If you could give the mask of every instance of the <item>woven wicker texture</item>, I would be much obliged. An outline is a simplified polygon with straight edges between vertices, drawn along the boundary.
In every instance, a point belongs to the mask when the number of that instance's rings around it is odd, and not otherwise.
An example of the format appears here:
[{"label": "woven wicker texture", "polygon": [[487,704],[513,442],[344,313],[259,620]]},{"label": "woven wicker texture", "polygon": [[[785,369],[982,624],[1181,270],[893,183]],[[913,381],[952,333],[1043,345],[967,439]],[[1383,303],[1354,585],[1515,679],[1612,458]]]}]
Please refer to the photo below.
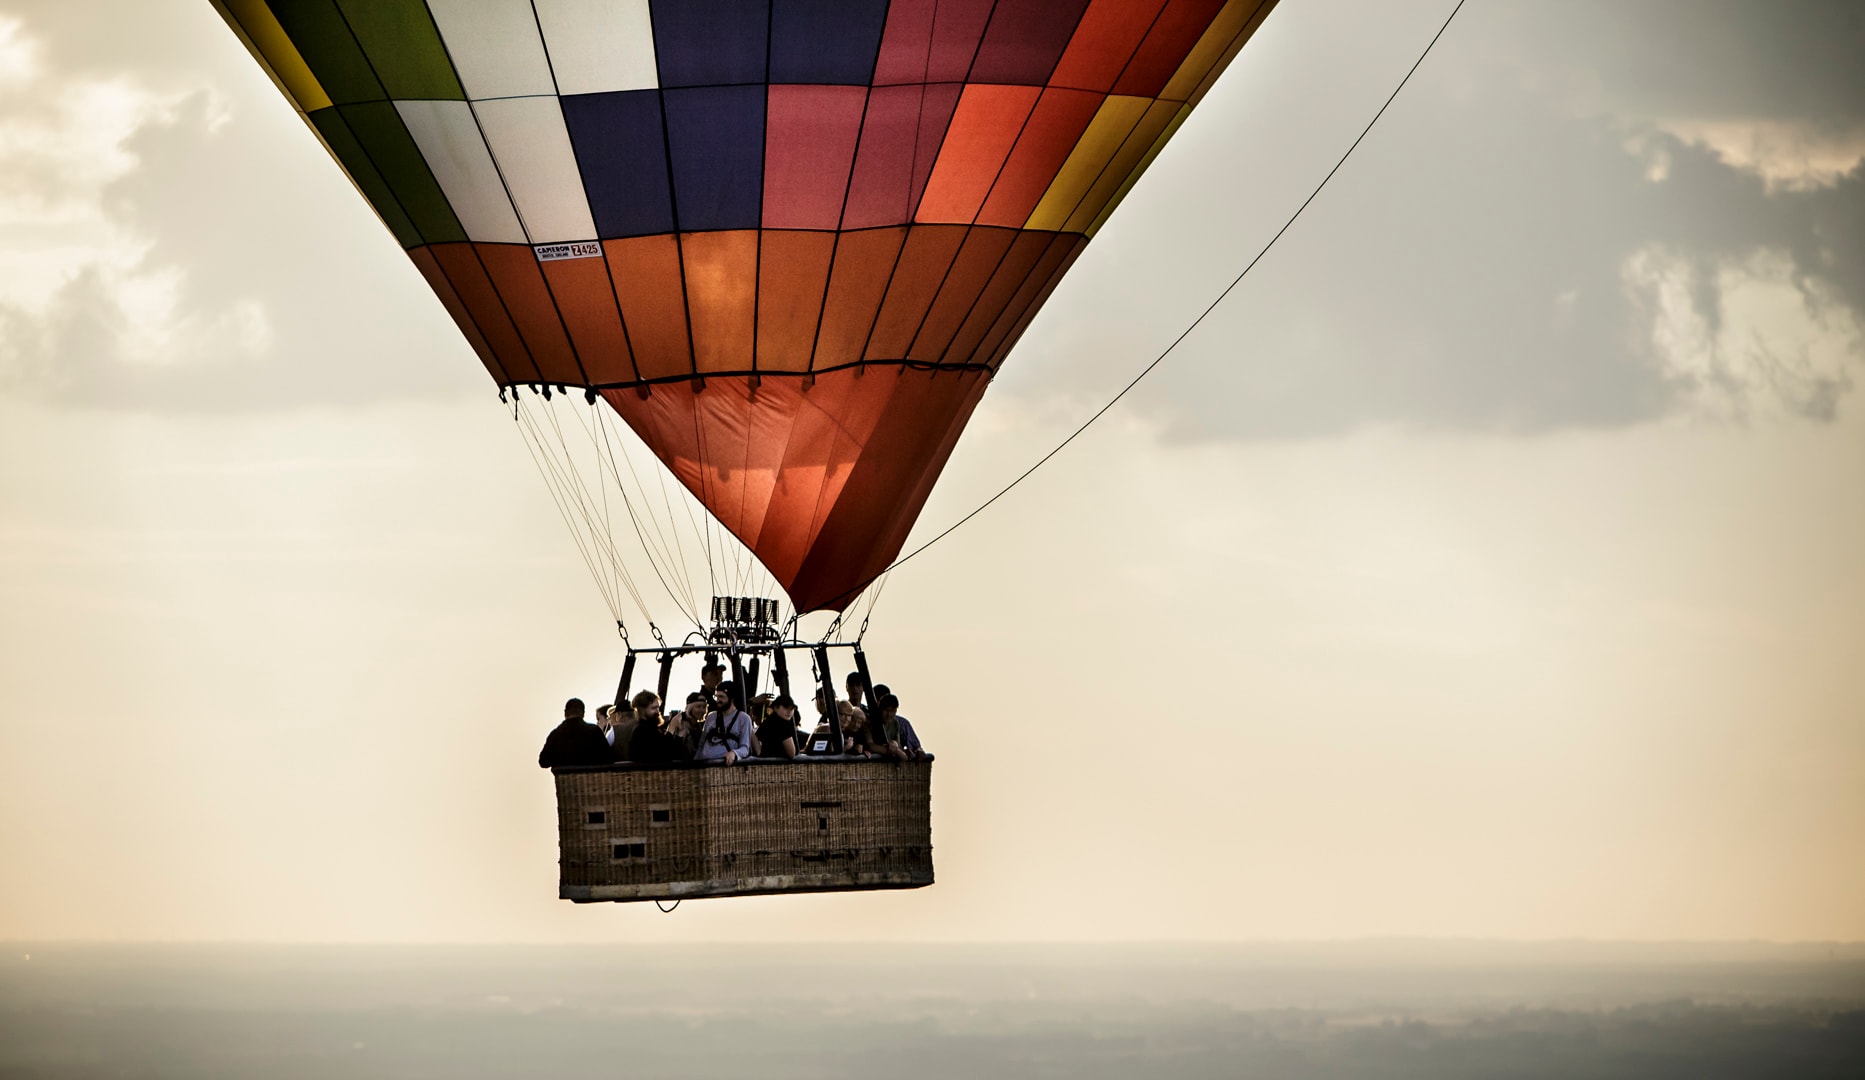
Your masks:
[{"label": "woven wicker texture", "polygon": [[925,886],[932,883],[930,820],[930,761],[903,763],[864,761],[807,761],[701,768],[630,767],[557,773],[562,898],[579,901],[644,899]]}]

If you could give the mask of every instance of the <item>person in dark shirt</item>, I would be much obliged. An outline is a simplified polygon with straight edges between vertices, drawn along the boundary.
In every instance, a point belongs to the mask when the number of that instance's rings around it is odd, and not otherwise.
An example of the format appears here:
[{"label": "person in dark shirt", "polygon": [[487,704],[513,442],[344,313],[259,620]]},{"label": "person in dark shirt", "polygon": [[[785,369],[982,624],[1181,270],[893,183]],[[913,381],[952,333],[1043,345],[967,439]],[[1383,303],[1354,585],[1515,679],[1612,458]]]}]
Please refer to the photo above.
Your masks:
[{"label": "person in dark shirt", "polygon": [[755,734],[760,757],[794,759],[797,755],[798,745],[797,730],[795,722],[796,708],[794,700],[788,694],[780,695],[773,700]]},{"label": "person in dark shirt", "polygon": [[682,760],[686,757],[684,743],[665,729],[660,700],[653,692],[644,690],[637,694],[632,702],[636,720],[635,725],[625,749],[625,759],[633,762],[653,764]]},{"label": "person in dark shirt", "polygon": [[865,745],[870,752],[878,756],[900,760],[909,760],[910,756],[901,746],[898,718],[899,699],[890,693],[879,699],[876,715],[870,719],[864,730]]},{"label": "person in dark shirt", "polygon": [[[899,728],[899,744],[910,760],[916,760],[924,756],[923,747],[909,719],[897,712],[897,705],[894,718]],[[883,684],[876,684],[873,689],[877,700],[882,700],[892,694],[890,688]]]},{"label": "person in dark shirt", "polygon": [[581,699],[571,698],[565,705],[563,722],[549,733],[538,758],[539,766],[545,768],[600,765],[609,764],[613,759],[613,751],[600,729],[584,720],[585,706]]},{"label": "person in dark shirt", "polygon": [[663,730],[680,741],[683,748],[682,759],[690,759],[694,757],[698,749],[700,732],[708,710],[709,698],[695,691],[687,696],[684,710],[669,717]]}]

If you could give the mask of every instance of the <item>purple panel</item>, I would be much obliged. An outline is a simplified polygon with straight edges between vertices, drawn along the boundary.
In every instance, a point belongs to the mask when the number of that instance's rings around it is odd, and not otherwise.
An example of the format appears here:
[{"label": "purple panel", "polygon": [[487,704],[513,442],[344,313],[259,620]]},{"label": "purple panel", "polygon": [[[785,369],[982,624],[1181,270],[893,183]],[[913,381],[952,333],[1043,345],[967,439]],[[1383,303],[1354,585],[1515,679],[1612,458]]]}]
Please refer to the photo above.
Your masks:
[{"label": "purple panel", "polygon": [[769,82],[774,83],[867,85],[873,73],[883,25],[888,9],[887,0],[772,0]]},{"label": "purple panel", "polygon": [[842,224],[843,229],[905,224],[912,219],[913,207],[928,176],[961,88],[955,85],[941,86],[888,86],[871,89]]},{"label": "purple panel", "polygon": [[759,83],[766,82],[767,39],[770,17],[769,0],[651,0],[651,14],[660,87]]},{"label": "purple panel", "polygon": [[766,87],[759,85],[680,89],[664,92],[668,139],[672,158],[676,219],[680,231],[758,228],[761,200]]},{"label": "purple panel", "polygon": [[1045,85],[1072,36],[1087,5],[1087,0],[999,0],[966,81],[989,84]]},{"label": "purple panel", "polygon": [[662,124],[660,92],[652,90],[564,96],[560,102],[599,236],[607,239],[673,232],[674,224]]}]

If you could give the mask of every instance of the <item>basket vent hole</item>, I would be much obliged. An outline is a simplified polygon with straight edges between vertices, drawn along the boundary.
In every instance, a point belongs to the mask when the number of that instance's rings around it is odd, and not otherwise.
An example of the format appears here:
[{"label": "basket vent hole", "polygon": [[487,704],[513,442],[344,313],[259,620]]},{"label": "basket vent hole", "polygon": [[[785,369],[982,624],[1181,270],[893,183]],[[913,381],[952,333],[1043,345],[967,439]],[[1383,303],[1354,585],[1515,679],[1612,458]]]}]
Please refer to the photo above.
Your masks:
[{"label": "basket vent hole", "polygon": [[587,814],[587,824],[597,825],[606,823],[606,811],[589,811]]},{"label": "basket vent hole", "polygon": [[819,831],[827,831],[827,816],[819,816]]},{"label": "basket vent hole", "polygon": [[633,843],[628,846],[628,853],[630,857],[637,858],[645,857],[645,843]]},{"label": "basket vent hole", "polygon": [[624,859],[628,857],[629,845],[625,843],[618,843],[613,846],[613,858],[620,859]]},{"label": "basket vent hole", "polygon": [[667,823],[671,821],[671,810],[662,808],[651,809],[651,820],[655,823]]}]

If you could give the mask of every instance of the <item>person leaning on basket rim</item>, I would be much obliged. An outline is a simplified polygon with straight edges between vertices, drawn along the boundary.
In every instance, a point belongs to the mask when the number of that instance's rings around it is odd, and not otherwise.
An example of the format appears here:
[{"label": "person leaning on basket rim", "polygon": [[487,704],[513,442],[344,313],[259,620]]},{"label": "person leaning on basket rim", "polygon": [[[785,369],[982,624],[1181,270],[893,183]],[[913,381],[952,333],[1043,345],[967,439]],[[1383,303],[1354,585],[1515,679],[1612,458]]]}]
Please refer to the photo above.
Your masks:
[{"label": "person leaning on basket rim", "polygon": [[540,767],[549,768],[608,764],[612,759],[612,750],[600,729],[584,720],[585,706],[581,699],[571,698],[564,704],[564,721],[549,733],[539,755],[538,762]]},{"label": "person leaning on basket rim", "polygon": [[653,691],[643,690],[635,695],[632,703],[635,715],[635,726],[623,754],[618,755],[618,759],[641,763],[662,763],[681,760],[686,756],[684,742],[667,730],[667,719],[662,715],[660,699]]},{"label": "person leaning on basket rim", "polygon": [[698,691],[687,695],[684,710],[669,716],[665,730],[681,742],[684,749],[683,759],[692,759],[697,751],[700,730],[708,710],[709,699]]},{"label": "person leaning on basket rim", "polygon": [[[908,718],[897,713],[898,701],[896,696],[896,707],[895,719],[898,723],[899,729],[898,735],[900,748],[905,751],[908,757],[916,760],[924,755],[923,747]],[[886,684],[876,684],[873,689],[877,701],[882,701],[893,694]]]}]

